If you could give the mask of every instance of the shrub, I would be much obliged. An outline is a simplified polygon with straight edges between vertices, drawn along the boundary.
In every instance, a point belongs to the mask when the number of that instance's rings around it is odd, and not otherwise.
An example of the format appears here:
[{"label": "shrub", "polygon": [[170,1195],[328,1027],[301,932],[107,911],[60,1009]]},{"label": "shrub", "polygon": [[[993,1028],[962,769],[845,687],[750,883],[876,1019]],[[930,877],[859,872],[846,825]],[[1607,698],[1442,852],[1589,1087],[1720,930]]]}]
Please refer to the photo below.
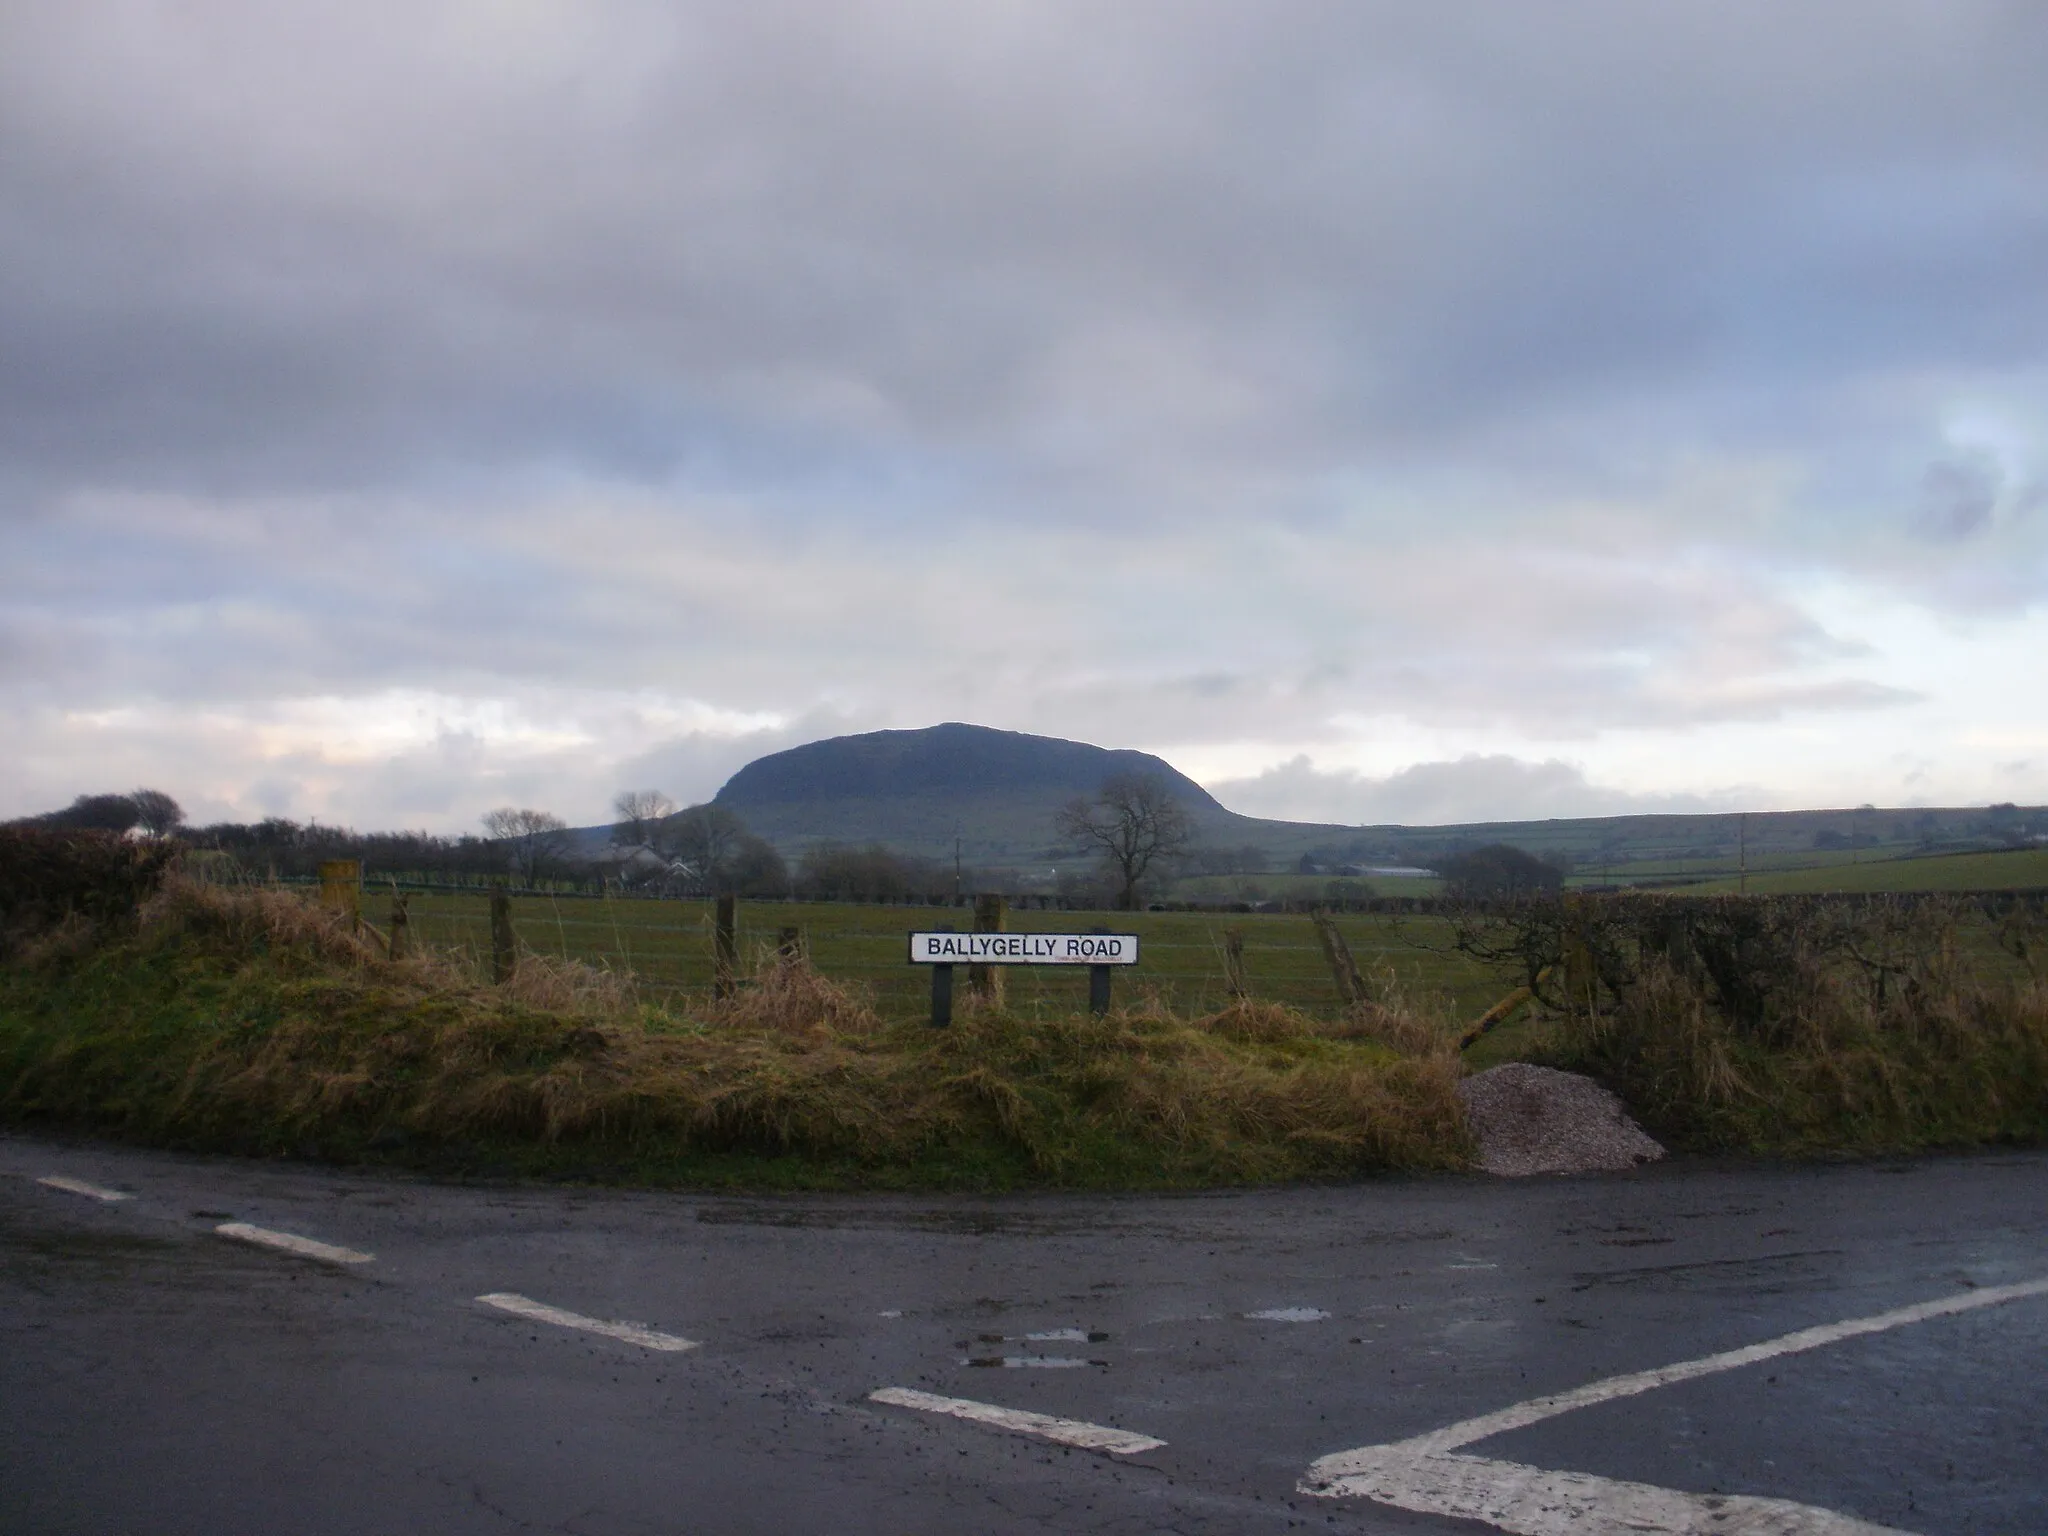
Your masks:
[{"label": "shrub", "polygon": [[[1653,1133],[1683,1147],[1788,1151],[1900,1148],[2048,1138],[2048,987],[2019,969],[2031,961],[2025,910],[1983,912],[1957,899],[1689,898],[1643,896],[1509,904],[1461,914],[1459,933],[1466,950],[1512,969],[1548,1011],[1546,1061],[1597,1077],[1620,1095]],[[1994,942],[2021,964],[2002,968],[1993,958]]]},{"label": "shrub", "polygon": [[136,842],[109,831],[16,825],[0,827],[0,953],[7,953],[26,941],[68,922],[82,922],[98,929],[118,930],[132,925],[142,902],[158,887],[177,852],[176,845],[160,842]]}]

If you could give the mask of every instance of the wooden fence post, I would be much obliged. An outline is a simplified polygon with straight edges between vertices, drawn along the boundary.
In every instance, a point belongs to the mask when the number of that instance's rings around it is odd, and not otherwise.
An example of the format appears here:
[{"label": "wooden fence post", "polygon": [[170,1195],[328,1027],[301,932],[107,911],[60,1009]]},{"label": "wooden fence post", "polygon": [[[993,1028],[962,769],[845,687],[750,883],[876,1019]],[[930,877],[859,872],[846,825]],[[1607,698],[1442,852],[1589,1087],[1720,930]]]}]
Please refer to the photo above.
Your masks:
[{"label": "wooden fence post", "polygon": [[493,886],[490,896],[490,915],[493,983],[501,985],[511,980],[516,968],[517,960],[516,939],[512,922],[509,894],[503,883]]},{"label": "wooden fence post", "polygon": [[[999,967],[987,965],[970,965],[968,969],[968,986],[979,1002],[987,1006],[1001,1007],[1005,997],[1004,979]],[[1006,931],[1007,901],[1000,895],[982,894],[975,897],[974,933],[1000,933]]]},{"label": "wooden fence post", "polygon": [[1244,934],[1241,929],[1231,928],[1223,932],[1223,953],[1228,994],[1235,1002],[1248,999],[1249,993],[1244,966]]},{"label": "wooden fence post", "polygon": [[1327,910],[1318,907],[1311,914],[1326,960],[1329,965],[1341,1000],[1348,1006],[1353,1006],[1366,999],[1367,989],[1346,943]]},{"label": "wooden fence post", "polygon": [[738,953],[736,931],[736,895],[727,894],[716,897],[714,925],[714,996],[719,999],[730,998],[735,990],[738,964]]},{"label": "wooden fence post", "polygon": [[387,941],[387,958],[393,961],[404,959],[408,951],[409,925],[408,905],[410,896],[401,895],[394,879],[391,883],[391,903]]},{"label": "wooden fence post", "polygon": [[320,884],[320,904],[347,915],[352,933],[360,928],[361,863],[357,860],[330,860],[321,862],[318,869]]}]

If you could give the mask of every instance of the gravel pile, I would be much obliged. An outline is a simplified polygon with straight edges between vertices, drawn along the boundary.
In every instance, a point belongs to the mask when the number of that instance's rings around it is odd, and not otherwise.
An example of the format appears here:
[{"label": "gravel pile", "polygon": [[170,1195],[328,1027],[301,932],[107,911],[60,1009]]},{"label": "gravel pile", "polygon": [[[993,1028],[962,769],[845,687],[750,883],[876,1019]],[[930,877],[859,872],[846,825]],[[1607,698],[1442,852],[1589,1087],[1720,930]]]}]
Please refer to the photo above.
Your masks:
[{"label": "gravel pile", "polygon": [[1509,1176],[1624,1169],[1663,1157],[1665,1150],[1636,1124],[1617,1097],[1587,1077],[1524,1063],[1509,1063],[1469,1077],[1459,1087],[1486,1172]]}]

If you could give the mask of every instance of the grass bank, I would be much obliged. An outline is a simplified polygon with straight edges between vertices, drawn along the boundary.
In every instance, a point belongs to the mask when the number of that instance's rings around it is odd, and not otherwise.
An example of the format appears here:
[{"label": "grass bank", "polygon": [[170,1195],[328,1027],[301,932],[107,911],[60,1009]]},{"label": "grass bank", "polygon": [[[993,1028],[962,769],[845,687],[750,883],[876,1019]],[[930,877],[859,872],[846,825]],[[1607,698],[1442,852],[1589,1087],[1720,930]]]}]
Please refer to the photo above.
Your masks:
[{"label": "grass bank", "polygon": [[1472,1152],[1455,1087],[1466,1068],[1525,1058],[1593,1075],[1616,1091],[1651,1132],[1675,1148],[1795,1156],[2048,1141],[2048,916],[2026,902],[1610,897],[1478,908],[1415,933],[1427,962],[1486,998],[1532,980],[1533,1007],[1460,1060],[1451,1044],[1474,1010],[1446,991],[1443,1014],[1393,995],[1401,968],[1376,971],[1380,1000],[1332,1014],[1265,1000],[1195,1010],[1123,980],[1125,1006],[1100,1019],[1032,993],[1008,1011],[967,1008],[941,1032],[801,963],[764,963],[733,999],[638,984],[632,973],[528,952],[510,984],[486,985],[460,946],[389,961],[373,938],[284,889],[214,886],[174,877],[135,911],[17,921],[0,972],[0,1119],[185,1148],[677,1186],[748,1188],[1181,1188],[1463,1167]]},{"label": "grass bank", "polygon": [[1618,1093],[1653,1136],[1678,1148],[1797,1155],[2048,1142],[2048,927],[2038,905],[2014,903],[1987,913],[1980,903],[1934,897],[1878,903],[1788,897],[1763,899],[1624,897],[1523,907],[1474,918],[1467,941],[1537,977],[1542,1016],[1519,1026],[1511,1054],[1594,1076]]},{"label": "grass bank", "polygon": [[858,994],[799,965],[770,968],[730,1002],[682,1008],[640,1001],[625,978],[531,956],[507,987],[485,986],[445,954],[389,962],[339,921],[286,891],[218,888],[175,879],[145,905],[135,931],[99,941],[56,933],[21,953],[0,978],[0,1114],[17,1123],[76,1126],[182,1148],[695,1185],[763,1187],[1083,1188],[1186,1187],[1459,1166],[1470,1152],[1454,1089],[1460,1068],[1442,1032],[1390,1011],[1332,1024],[1275,1004],[1245,1004],[1190,1018],[1141,1002],[1101,1018],[967,1011],[950,1031],[882,1017]]}]

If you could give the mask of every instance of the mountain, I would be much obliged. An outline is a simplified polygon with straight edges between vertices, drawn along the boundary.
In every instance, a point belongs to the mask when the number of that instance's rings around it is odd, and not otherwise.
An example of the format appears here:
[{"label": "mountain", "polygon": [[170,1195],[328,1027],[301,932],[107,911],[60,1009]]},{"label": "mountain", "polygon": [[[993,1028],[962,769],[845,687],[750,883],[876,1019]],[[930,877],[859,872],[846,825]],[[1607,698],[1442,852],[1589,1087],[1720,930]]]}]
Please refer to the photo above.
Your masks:
[{"label": "mountain", "polygon": [[1053,823],[1059,809],[1077,796],[1091,796],[1108,778],[1121,774],[1154,774],[1169,784],[1204,840],[1230,845],[1261,840],[1268,830],[1307,831],[1293,824],[1263,822],[1228,811],[1194,781],[1152,754],[958,723],[915,730],[879,731],[813,742],[757,759],[734,774],[714,799],[786,851],[819,841],[880,842],[905,852],[951,858],[957,837],[963,857],[986,864],[1030,859],[1061,844]]},{"label": "mountain", "polygon": [[[1199,848],[1217,856],[1257,850],[1236,868],[1345,874],[1357,867],[1429,865],[1460,851],[1499,841],[1576,866],[1592,882],[1729,876],[1743,857],[1755,871],[1861,857],[1857,850],[1885,848],[1891,856],[2039,843],[2048,832],[2048,812],[2015,806],[1656,814],[1415,827],[1338,825],[1260,819],[1233,813],[1187,776],[1152,754],[950,722],[919,730],[871,732],[814,742],[755,760],[736,772],[714,797],[793,860],[816,842],[881,843],[901,852],[951,861],[956,853],[984,872],[1037,882],[1071,853],[1053,826],[1060,807],[1119,773],[1154,773],[1172,787],[1194,824]],[[579,831],[589,853],[604,847],[610,829],[598,826]]]}]

